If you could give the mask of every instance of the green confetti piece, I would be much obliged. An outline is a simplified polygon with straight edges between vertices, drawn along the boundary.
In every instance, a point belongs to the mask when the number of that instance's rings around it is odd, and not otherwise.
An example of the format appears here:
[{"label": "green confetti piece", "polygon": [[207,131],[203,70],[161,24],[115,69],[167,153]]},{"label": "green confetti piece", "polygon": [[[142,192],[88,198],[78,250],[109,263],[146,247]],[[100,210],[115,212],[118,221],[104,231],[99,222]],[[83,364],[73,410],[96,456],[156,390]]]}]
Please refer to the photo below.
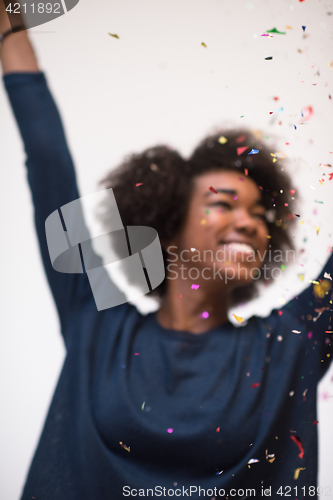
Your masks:
[{"label": "green confetti piece", "polygon": [[141,407],[141,410],[144,410],[145,404],[145,403],[144,401]]},{"label": "green confetti piece", "polygon": [[110,36],[115,38],[119,39],[119,36],[116,34],[107,33],[110,35]]},{"label": "green confetti piece", "polygon": [[319,201],[315,200],[314,202],[321,204],[323,204],[323,201]]},{"label": "green confetti piece", "polygon": [[285,265],[281,265],[281,269],[284,270],[286,269],[286,266]]},{"label": "green confetti piece", "polygon": [[267,56],[269,57],[265,57],[265,60],[271,60],[274,58],[271,56]]},{"label": "green confetti piece", "polygon": [[282,35],[286,34],[286,32],[282,32],[278,30],[274,27],[274,28],[270,30],[266,30],[267,33],[284,34]]}]

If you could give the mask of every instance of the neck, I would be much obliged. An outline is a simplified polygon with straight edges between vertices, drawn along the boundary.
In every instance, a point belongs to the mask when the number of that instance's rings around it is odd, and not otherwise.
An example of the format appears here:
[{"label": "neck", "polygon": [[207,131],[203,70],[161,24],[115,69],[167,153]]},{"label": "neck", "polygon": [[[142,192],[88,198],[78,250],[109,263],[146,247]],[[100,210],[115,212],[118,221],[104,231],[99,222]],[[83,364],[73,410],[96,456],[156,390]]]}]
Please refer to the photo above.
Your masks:
[{"label": "neck", "polygon": [[230,295],[226,294],[226,290],[222,291],[224,292],[208,290],[203,283],[197,290],[191,288],[188,281],[184,287],[184,282],[177,280],[174,281],[168,280],[167,292],[157,313],[158,322],[165,328],[177,330],[188,331],[194,334],[200,334],[218,325],[228,321],[227,315]]}]

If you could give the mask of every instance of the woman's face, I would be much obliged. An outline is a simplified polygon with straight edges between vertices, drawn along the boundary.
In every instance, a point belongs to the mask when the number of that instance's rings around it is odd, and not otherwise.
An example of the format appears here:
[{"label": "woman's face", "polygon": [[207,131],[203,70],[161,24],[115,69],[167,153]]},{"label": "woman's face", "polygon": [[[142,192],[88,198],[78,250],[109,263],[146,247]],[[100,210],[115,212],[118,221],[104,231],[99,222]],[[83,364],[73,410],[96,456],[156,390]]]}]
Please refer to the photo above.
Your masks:
[{"label": "woman's face", "polygon": [[[214,280],[214,288],[221,281],[225,284],[237,286],[249,283],[258,276],[258,271],[262,266],[269,241],[265,215],[266,211],[262,201],[261,191],[253,180],[242,174],[232,171],[213,171],[199,176],[195,179],[193,193],[183,227],[169,245],[168,250],[169,264],[175,263],[168,269],[175,270],[178,264],[178,274],[182,265],[182,276],[187,282],[208,284],[208,280]],[[170,272],[170,279],[176,279],[174,274]]]}]

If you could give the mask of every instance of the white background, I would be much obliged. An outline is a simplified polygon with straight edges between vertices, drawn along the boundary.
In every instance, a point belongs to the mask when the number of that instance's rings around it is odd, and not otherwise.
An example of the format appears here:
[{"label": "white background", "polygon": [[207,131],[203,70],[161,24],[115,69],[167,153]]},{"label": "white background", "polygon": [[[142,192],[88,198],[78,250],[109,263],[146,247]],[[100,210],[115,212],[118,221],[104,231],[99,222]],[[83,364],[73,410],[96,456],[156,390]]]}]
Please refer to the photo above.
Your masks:
[{"label": "white background", "polygon": [[[327,258],[332,228],[333,180],[328,182],[328,175],[333,169],[319,164],[333,164],[333,102],[328,96],[332,92],[333,69],[327,64],[333,59],[333,5],[330,1],[262,0],[245,1],[201,0],[81,0],[77,7],[57,20],[31,30],[31,35],[41,66],[45,70],[63,117],[69,142],[77,169],[81,195],[97,191],[97,181],[127,153],[140,151],[157,143],[171,144],[187,156],[198,140],[219,125],[247,126],[279,139],[272,152],[278,150],[287,154],[288,160],[279,160],[280,166],[292,174],[296,192],[303,202],[297,210],[301,215],[293,231],[300,253],[298,264],[285,273],[284,279],[249,307],[262,315],[294,295],[314,278]],[[23,148],[4,91],[0,91],[1,212],[1,339],[0,356],[1,386],[0,441],[0,498],[18,499],[40,433],[64,357],[64,351],[54,306],[41,266],[32,219],[32,207],[25,177]],[[319,484],[330,487],[333,496],[332,418],[333,412],[332,369],[318,389],[319,409],[320,457]],[[313,106],[313,116],[302,126],[301,108]],[[259,36],[274,27],[287,33],[269,38]],[[237,313],[245,317],[251,309],[242,307]],[[109,36],[107,32],[118,33],[119,40]],[[301,273],[306,274],[304,283],[297,276]]]}]

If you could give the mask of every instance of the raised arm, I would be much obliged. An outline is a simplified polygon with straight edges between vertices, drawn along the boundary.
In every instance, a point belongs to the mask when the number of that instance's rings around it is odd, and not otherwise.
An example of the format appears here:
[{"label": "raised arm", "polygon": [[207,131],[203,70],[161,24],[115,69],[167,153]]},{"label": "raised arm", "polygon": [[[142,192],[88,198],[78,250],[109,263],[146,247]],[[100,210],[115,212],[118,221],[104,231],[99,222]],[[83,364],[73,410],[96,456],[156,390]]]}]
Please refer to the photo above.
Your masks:
[{"label": "raised arm", "polygon": [[[47,86],[44,75],[39,70],[36,58],[26,32],[20,32],[7,36],[1,44],[1,62],[4,74],[4,81],[16,120],[22,136],[27,157],[26,162],[28,173],[28,179],[32,194],[35,211],[35,221],[42,258],[47,276],[56,304],[60,318],[62,330],[66,334],[66,322],[69,310],[78,307],[87,299],[91,300],[94,307],[91,289],[86,274],[70,274],[57,272],[52,267],[48,251],[45,232],[45,221],[52,212],[79,197],[73,164],[66,141],[59,113]],[[0,2],[0,33],[5,32],[10,26],[1,1]]]}]

